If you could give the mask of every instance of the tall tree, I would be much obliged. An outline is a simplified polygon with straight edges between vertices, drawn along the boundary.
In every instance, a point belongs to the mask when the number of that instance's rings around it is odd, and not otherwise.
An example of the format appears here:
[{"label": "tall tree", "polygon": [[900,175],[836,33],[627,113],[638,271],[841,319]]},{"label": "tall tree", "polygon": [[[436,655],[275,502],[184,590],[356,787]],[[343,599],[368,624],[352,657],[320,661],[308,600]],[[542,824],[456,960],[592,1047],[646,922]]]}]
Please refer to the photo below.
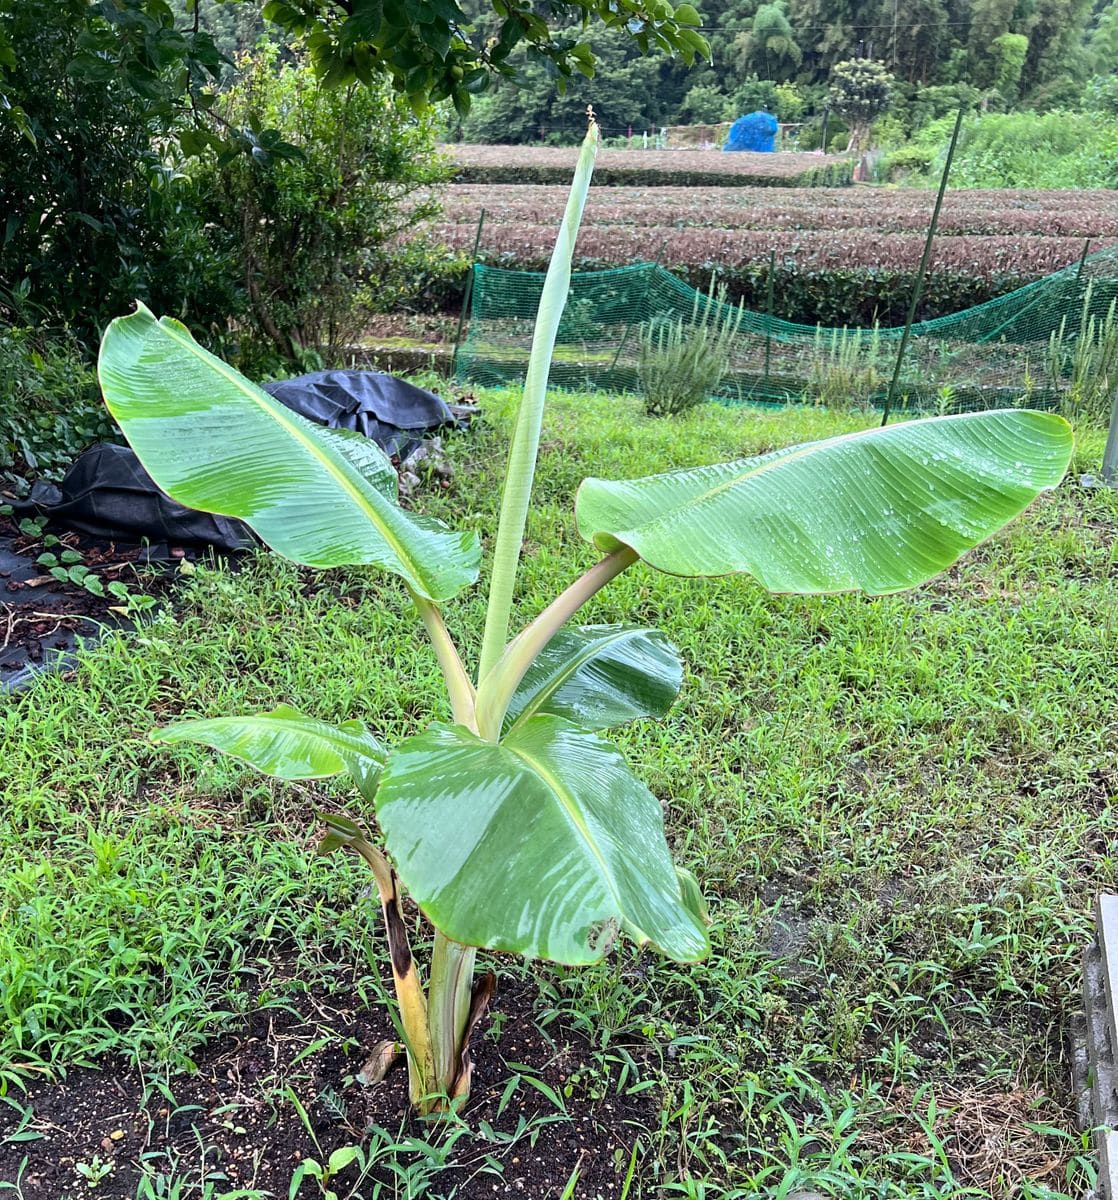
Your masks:
[{"label": "tall tree", "polygon": [[1118,72],[1118,0],[1110,0],[1096,15],[1091,29],[1088,48],[1091,69],[1097,74],[1104,75]]},{"label": "tall tree", "polygon": [[867,149],[871,123],[886,110],[893,96],[895,80],[880,62],[863,59],[838,62],[832,72],[828,97],[832,109],[850,125],[849,151],[859,151]]},{"label": "tall tree", "polygon": [[953,34],[954,29],[944,0],[885,0],[880,19],[882,27],[873,47],[893,74],[911,84],[927,84],[939,81],[947,58],[956,43]]},{"label": "tall tree", "polygon": [[1092,0],[1032,0],[1027,16],[1013,30],[1029,37],[1029,49],[1021,81],[1022,93],[1034,93],[1060,79],[1083,81],[1089,72],[1089,60],[1086,47],[1086,31],[1091,12]]},{"label": "tall tree", "polygon": [[794,35],[786,13],[784,0],[773,0],[760,5],[755,14],[749,32],[739,35],[735,43],[737,66],[743,74],[753,71],[763,78],[775,80],[787,80],[801,64],[803,55]]},{"label": "tall tree", "polygon": [[1022,74],[1028,54],[1029,46],[1029,38],[1022,34],[1004,33],[994,40],[991,46],[991,52],[994,65],[994,86],[1008,105],[1012,105],[1018,97]]}]

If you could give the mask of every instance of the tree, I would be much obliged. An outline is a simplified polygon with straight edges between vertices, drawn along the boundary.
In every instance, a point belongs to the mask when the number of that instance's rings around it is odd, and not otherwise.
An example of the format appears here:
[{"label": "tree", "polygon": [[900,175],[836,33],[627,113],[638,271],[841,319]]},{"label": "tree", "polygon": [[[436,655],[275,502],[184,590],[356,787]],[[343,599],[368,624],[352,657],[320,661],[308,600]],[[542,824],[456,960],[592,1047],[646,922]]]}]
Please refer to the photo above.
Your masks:
[{"label": "tree", "polygon": [[1043,91],[1052,97],[1054,107],[1077,89],[1072,81],[1082,84],[1090,73],[1090,58],[1086,44],[1086,29],[1092,6],[1092,0],[1033,0],[1028,9],[1028,16],[1014,30],[1029,37],[1029,47],[1021,83],[1021,93],[1027,96]]},{"label": "tree", "polygon": [[355,341],[367,312],[363,298],[374,293],[384,301],[400,290],[403,275],[421,265],[422,247],[394,245],[399,234],[438,214],[440,205],[425,190],[448,177],[449,167],[435,149],[436,119],[433,111],[417,116],[383,76],[370,84],[322,90],[305,62],[280,62],[275,45],[239,59],[238,80],[218,101],[220,116],[235,128],[274,130],[287,154],[205,154],[194,169],[206,204],[207,227],[233,262],[257,344],[269,345],[287,362],[298,362],[309,349],[333,361],[341,347]]},{"label": "tree", "polygon": [[812,82],[826,82],[835,64],[857,54],[871,56],[881,51],[886,39],[886,28],[883,23],[882,0],[790,0],[789,13],[790,24],[797,30],[804,30],[804,64]]},{"label": "tree", "polygon": [[1028,55],[1029,39],[1022,34],[1004,33],[994,40],[990,48],[994,66],[994,86],[1007,103],[1012,105],[1017,98],[1023,69]]},{"label": "tree", "polygon": [[831,75],[829,100],[832,110],[849,124],[851,131],[847,150],[858,151],[867,148],[871,123],[886,110],[892,97],[895,80],[882,64],[871,60],[849,60],[835,65]]},{"label": "tree", "polygon": [[679,119],[684,123],[704,125],[717,123],[726,119],[730,99],[715,85],[706,83],[695,84],[686,94],[679,110]]},{"label": "tree", "polygon": [[[542,17],[531,0],[489,0],[476,6],[492,20],[474,24],[458,0],[232,0],[281,29],[287,39],[305,43],[317,77],[328,88],[387,76],[417,113],[431,103],[449,98],[463,115],[495,76],[515,76],[512,55],[518,49],[527,61],[545,65],[563,79],[593,75],[598,59],[591,31],[595,22],[644,54],[658,49],[690,63],[709,56],[709,45],[697,30],[702,18],[689,2],[674,7],[665,0],[553,0]],[[214,104],[213,84],[225,61],[201,21],[202,11],[193,1],[184,19],[178,21],[169,0],[67,0],[51,7],[38,0],[0,0],[0,16],[22,17],[30,9],[46,28],[61,23],[82,33],[66,71],[109,80],[136,93],[168,119],[188,102],[199,124],[189,142],[191,152],[230,144],[205,118]],[[6,21],[0,20],[0,121],[28,136],[24,105],[8,96],[18,59]],[[241,36],[252,22],[240,22]]]},{"label": "tree", "polygon": [[994,65],[991,55],[991,48],[996,39],[1009,30],[1018,0],[973,0],[967,39],[969,77],[968,81],[983,89],[992,88],[994,81]]},{"label": "tree", "polygon": [[739,36],[735,44],[737,52],[737,65],[742,72],[753,70],[770,79],[787,79],[801,63],[803,54],[793,35],[792,29],[785,12],[784,0],[774,0],[760,5],[755,14],[750,32]]},{"label": "tree", "polygon": [[1118,0],[1110,0],[1098,14],[1090,36],[1088,48],[1094,71],[1101,75],[1113,72],[1118,66]]},{"label": "tree", "polygon": [[[612,136],[623,136],[630,127],[639,132],[672,122],[683,99],[683,87],[668,72],[668,65],[662,59],[638,55],[629,38],[617,32],[605,32],[594,40],[599,69],[592,80],[579,76],[566,81],[547,65],[534,61],[521,51],[512,62],[518,72],[515,80],[500,78],[461,121],[463,140],[503,144],[521,144],[542,141],[577,143],[585,133],[587,104],[592,104],[603,131]],[[578,30],[560,30],[559,37],[575,36]]]},{"label": "tree", "polygon": [[953,43],[953,27],[944,0],[905,0],[905,4],[888,5],[881,19],[886,25],[886,29],[872,31],[879,36],[884,33],[885,37],[879,48],[876,39],[873,48],[889,64],[893,72],[911,84],[926,84],[940,77]]},{"label": "tree", "polygon": [[[183,200],[189,188],[170,149],[163,145],[183,113],[164,84],[159,58],[144,39],[160,40],[172,27],[169,13],[151,17],[137,12],[138,26],[119,28],[84,0],[0,0],[0,214],[0,318],[70,325],[82,338],[94,339],[102,323],[140,297],[193,321],[199,314],[196,302],[217,312],[230,307],[219,280],[220,266],[205,250],[200,226]],[[207,36],[183,33],[198,66],[207,61],[217,70],[220,61]]]}]

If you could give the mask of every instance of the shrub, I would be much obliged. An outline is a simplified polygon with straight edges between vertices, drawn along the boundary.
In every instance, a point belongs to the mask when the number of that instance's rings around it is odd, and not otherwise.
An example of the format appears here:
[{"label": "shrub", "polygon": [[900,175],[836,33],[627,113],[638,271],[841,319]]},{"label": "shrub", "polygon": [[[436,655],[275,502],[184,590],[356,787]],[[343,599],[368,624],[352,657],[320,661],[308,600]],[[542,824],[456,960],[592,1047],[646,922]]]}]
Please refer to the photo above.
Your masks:
[{"label": "shrub", "polygon": [[300,63],[278,64],[276,48],[270,46],[243,60],[240,80],[222,99],[220,116],[250,141],[259,129],[276,130],[283,153],[255,144],[250,153],[207,157],[198,180],[207,195],[216,239],[237,260],[251,336],[286,360],[306,362],[308,353],[331,359],[360,332],[367,307],[407,302],[410,292],[409,277],[416,266],[426,288],[435,265],[420,241],[400,260],[396,240],[403,230],[438,213],[439,205],[430,193],[416,194],[447,177],[447,167],[435,147],[436,117],[417,117],[388,83],[376,78],[369,84],[328,90],[320,87],[311,68]]},{"label": "shrub", "polygon": [[0,7],[0,71],[3,75],[0,120],[0,319],[12,324],[65,326],[91,346],[110,317],[140,298],[203,329],[223,322],[232,298],[223,263],[215,259],[205,238],[189,180],[182,172],[174,136],[181,126],[181,107],[168,99],[175,94],[174,74],[130,59],[115,61],[109,51],[124,25],[143,51],[140,29],[150,21],[153,41],[166,32],[148,13],[131,24],[110,15],[111,5],[58,4],[44,0],[23,0]]},{"label": "shrub", "polygon": [[[1118,183],[1118,123],[1099,114],[1056,111],[1041,114],[1036,112],[986,113],[965,119],[952,167],[950,186],[962,188],[1088,188],[1111,187]],[[945,151],[953,122],[949,117],[933,123],[915,139],[918,145],[934,147],[933,175]]]},{"label": "shrub", "polygon": [[0,480],[22,492],[25,475],[58,480],[76,456],[91,443],[111,437],[115,429],[101,401],[95,372],[83,362],[81,345],[71,334],[52,336],[28,327],[0,327],[0,466]]},{"label": "shrub", "polygon": [[[842,186],[852,182],[852,162],[820,163],[817,156],[808,154],[754,155],[729,155],[716,151],[680,151],[605,150],[595,176],[603,184],[611,186],[683,186],[698,187],[749,186],[789,187],[798,186]],[[573,148],[484,146],[463,144],[451,148],[457,164],[455,182],[477,184],[556,184],[568,179],[574,155]]]},{"label": "shrub", "polygon": [[911,175],[926,176],[929,172],[936,157],[935,149],[927,146],[911,144],[902,147],[888,154],[885,164],[886,177],[891,181],[905,178]]},{"label": "shrub", "polygon": [[696,294],[690,323],[682,319],[656,323],[642,328],[639,373],[647,413],[651,416],[669,416],[684,413],[702,402],[714,392],[727,370],[733,341],[742,321],[743,310],[740,304],[736,309],[726,304],[726,287],[713,285],[705,297]]},{"label": "shrub", "polygon": [[1093,284],[1088,284],[1077,324],[1069,325],[1067,315],[1049,337],[1047,363],[1050,386],[1063,397],[1063,412],[1067,419],[1104,427],[1110,418],[1118,375],[1118,300],[1112,300],[1101,319],[1092,313]]}]

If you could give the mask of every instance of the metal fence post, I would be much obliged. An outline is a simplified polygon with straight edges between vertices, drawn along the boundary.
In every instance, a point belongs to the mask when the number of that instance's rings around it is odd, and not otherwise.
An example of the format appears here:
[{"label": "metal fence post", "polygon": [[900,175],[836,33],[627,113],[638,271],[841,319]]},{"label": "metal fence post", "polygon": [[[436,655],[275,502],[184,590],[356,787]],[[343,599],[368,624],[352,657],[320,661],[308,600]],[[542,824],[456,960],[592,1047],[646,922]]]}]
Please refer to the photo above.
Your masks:
[{"label": "metal fence post", "polygon": [[965,111],[965,105],[960,105],[947,153],[940,184],[914,286],[906,321],[897,354],[893,373],[885,401],[881,426],[887,425],[899,382],[900,374],[918,304],[921,297],[928,264],[946,188],[950,169],[960,133]]},{"label": "metal fence post", "polygon": [[1113,488],[1118,488],[1118,390],[1116,390],[1110,423],[1108,436],[1103,456],[1100,480],[1106,485]]},{"label": "metal fence post", "polygon": [[463,332],[472,300],[475,270],[485,217],[485,208],[481,207],[462,302],[452,355],[451,366],[451,378],[456,377],[458,357]]}]

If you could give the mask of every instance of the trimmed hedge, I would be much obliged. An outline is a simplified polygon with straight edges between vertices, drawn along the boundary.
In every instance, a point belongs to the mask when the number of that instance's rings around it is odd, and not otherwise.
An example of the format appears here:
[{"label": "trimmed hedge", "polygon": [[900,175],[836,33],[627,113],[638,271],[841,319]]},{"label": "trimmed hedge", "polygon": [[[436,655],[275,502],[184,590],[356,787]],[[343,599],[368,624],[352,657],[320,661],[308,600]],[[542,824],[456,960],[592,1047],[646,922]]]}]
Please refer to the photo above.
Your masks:
[{"label": "trimmed hedge", "polygon": [[[798,271],[791,263],[778,263],[774,280],[774,316],[797,322],[835,327],[903,324],[915,282],[916,269],[875,267]],[[984,303],[1033,281],[1039,276],[1001,273],[982,278],[965,272],[949,271],[928,275],[916,319],[925,320],[947,315]],[[719,267],[718,278],[727,284],[729,298],[735,303],[744,298],[746,307],[762,313],[766,306],[768,263],[736,267]],[[435,310],[451,312],[460,309],[467,275],[465,268],[440,280],[438,287],[427,292]],[[671,263],[669,269],[697,289],[705,291],[710,283],[711,264],[686,267]],[[489,265],[519,270],[544,270],[546,262],[526,262],[510,255],[488,255],[483,258]],[[577,259],[575,270],[597,270],[617,264],[594,259]]]},{"label": "trimmed hedge", "polygon": [[[854,162],[845,158],[826,159],[811,153],[781,154],[725,153],[720,151],[658,151],[605,149],[599,152],[593,179],[597,186],[678,187],[841,187],[852,183]],[[456,183],[523,185],[556,184],[568,185],[575,164],[577,148],[457,145],[449,148],[457,164]]]}]

